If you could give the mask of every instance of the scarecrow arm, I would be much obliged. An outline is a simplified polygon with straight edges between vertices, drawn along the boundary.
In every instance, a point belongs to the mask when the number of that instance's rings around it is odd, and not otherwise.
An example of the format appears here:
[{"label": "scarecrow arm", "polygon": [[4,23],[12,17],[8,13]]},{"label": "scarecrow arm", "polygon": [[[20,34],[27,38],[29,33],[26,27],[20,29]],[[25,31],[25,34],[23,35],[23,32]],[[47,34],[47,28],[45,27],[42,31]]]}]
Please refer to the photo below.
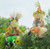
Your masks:
[{"label": "scarecrow arm", "polygon": [[30,28],[30,31],[34,31],[33,27],[31,30]]},{"label": "scarecrow arm", "polygon": [[18,27],[17,29],[18,31],[22,33],[22,32]]},{"label": "scarecrow arm", "polygon": [[10,34],[9,30],[7,33],[4,34],[6,35]]}]

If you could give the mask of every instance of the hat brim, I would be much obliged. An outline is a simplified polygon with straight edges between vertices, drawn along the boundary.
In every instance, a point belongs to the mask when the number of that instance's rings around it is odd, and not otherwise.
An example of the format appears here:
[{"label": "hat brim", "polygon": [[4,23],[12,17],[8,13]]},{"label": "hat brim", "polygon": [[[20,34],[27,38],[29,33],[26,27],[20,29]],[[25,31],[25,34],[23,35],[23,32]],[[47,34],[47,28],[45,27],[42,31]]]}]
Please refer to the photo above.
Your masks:
[{"label": "hat brim", "polygon": [[40,14],[44,16],[45,14],[45,12],[43,11],[39,12],[37,11],[33,13],[33,17],[37,16],[35,15],[39,13]]}]

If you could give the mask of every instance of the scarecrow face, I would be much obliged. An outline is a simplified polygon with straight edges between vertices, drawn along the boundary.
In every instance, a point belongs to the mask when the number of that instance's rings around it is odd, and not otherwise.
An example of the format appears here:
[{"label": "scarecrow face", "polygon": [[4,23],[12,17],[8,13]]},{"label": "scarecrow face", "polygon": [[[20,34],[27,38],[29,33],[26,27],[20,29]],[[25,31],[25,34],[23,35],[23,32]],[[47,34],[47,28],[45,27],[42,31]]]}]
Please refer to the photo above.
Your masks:
[{"label": "scarecrow face", "polygon": [[35,18],[35,19],[38,18],[43,19],[43,17],[45,14],[44,10],[43,12],[39,7],[37,10],[37,11],[34,12],[33,15]]},{"label": "scarecrow face", "polygon": [[38,14],[36,14],[36,18],[38,18],[42,15],[40,13]]},{"label": "scarecrow face", "polygon": [[18,27],[18,22],[16,21],[12,21],[11,24],[12,27]]}]

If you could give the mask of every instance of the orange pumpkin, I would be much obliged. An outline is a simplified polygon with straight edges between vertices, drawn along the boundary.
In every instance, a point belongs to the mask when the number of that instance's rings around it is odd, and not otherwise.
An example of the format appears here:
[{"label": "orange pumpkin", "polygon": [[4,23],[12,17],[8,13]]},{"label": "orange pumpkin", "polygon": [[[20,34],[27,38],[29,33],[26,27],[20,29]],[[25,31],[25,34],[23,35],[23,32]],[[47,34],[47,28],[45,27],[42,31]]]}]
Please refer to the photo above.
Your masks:
[{"label": "orange pumpkin", "polygon": [[34,31],[35,31],[35,35],[37,35],[39,31],[39,28],[36,27]]},{"label": "orange pumpkin", "polygon": [[36,36],[38,34],[39,30],[40,27],[34,27],[36,28],[31,28],[30,31],[34,31]]}]

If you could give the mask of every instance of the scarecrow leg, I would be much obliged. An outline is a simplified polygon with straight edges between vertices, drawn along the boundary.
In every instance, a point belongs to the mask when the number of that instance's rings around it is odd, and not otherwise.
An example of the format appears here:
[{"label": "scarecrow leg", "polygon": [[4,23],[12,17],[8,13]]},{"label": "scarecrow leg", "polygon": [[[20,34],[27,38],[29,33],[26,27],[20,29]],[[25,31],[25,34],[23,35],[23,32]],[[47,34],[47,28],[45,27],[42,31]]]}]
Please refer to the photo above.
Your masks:
[{"label": "scarecrow leg", "polygon": [[5,39],[5,45],[9,46],[7,41]]},{"label": "scarecrow leg", "polygon": [[28,36],[31,34],[31,31],[29,31]]},{"label": "scarecrow leg", "polygon": [[12,41],[10,41],[10,45],[12,48],[13,44]]}]

